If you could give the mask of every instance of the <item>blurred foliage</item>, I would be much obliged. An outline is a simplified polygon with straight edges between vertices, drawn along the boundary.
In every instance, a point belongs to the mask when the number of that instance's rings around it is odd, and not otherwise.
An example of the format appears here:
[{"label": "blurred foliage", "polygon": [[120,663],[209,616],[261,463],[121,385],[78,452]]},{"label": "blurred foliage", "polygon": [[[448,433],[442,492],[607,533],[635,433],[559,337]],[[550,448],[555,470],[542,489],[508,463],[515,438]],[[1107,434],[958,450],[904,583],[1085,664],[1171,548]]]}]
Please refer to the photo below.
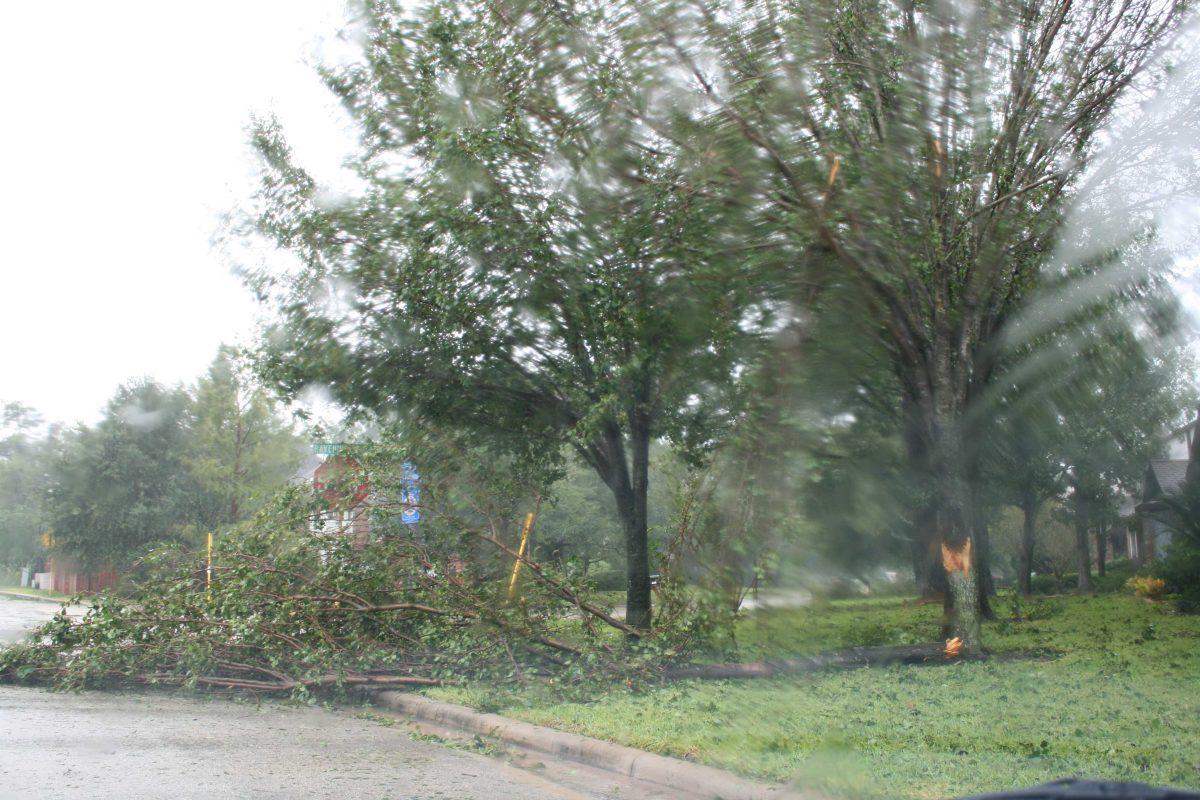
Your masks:
[{"label": "blurred foliage", "polygon": [[38,556],[56,554],[78,562],[84,569],[128,565],[156,543],[175,541],[202,542],[204,533],[244,521],[291,478],[307,446],[265,392],[244,377],[235,352],[222,347],[207,374],[189,388],[169,388],[148,380],[128,383],[114,393],[97,424],[69,429],[41,424],[31,410],[10,406],[13,432],[0,439],[0,563],[26,567]]},{"label": "blurred foliage", "polygon": [[[354,414],[469,430],[499,448],[537,458],[569,447],[608,486],[621,525],[631,620],[650,625],[648,479],[650,443],[667,439],[690,460],[702,459],[740,413],[745,360],[754,355],[775,311],[752,278],[760,265],[783,257],[771,250],[743,251],[746,210],[699,186],[686,186],[673,150],[644,146],[640,125],[618,110],[623,96],[639,92],[654,72],[635,60],[580,53],[580,30],[598,30],[618,21],[620,10],[598,5],[539,9],[453,1],[408,8],[389,2],[365,2],[360,10],[362,61],[323,74],[355,124],[361,147],[351,162],[362,192],[331,200],[294,158],[279,124],[268,119],[255,126],[253,138],[263,164],[261,188],[248,232],[293,255],[296,270],[259,269],[247,280],[276,313],[259,352],[260,374],[295,395],[314,384],[328,387],[337,401]],[[510,15],[536,18],[531,37]]]},{"label": "blurred foliage", "polygon": [[1200,475],[1195,472],[1194,464],[1180,491],[1161,500],[1165,513],[1159,512],[1174,535],[1162,561],[1154,565],[1154,572],[1165,580],[1167,590],[1178,596],[1178,605],[1183,610],[1192,613],[1200,613]]},{"label": "blurred foliage", "polygon": [[43,430],[43,423],[36,411],[19,403],[10,402],[3,405],[3,416],[0,420],[0,566],[16,568],[27,565],[46,550],[41,539],[46,527],[45,487],[47,470],[61,438],[58,429]]},{"label": "blurred foliage", "polygon": [[[158,547],[139,561],[128,580],[128,596],[101,595],[78,624],[61,615],[35,633],[32,642],[0,653],[0,677],[66,687],[172,685],[206,689],[286,693],[301,696],[359,686],[426,685],[466,678],[569,685],[590,678],[633,680],[655,676],[657,665],[684,657],[709,643],[710,613],[697,598],[670,604],[655,630],[637,630],[622,620],[586,573],[519,555],[521,520],[537,503],[553,473],[473,443],[469,436],[425,430],[393,433],[386,443],[348,444],[343,452],[347,468],[324,489],[344,508],[362,480],[369,480],[374,498],[368,510],[372,534],[364,541],[353,535],[348,519],[341,528],[327,526],[330,498],[309,486],[294,486],[248,521],[217,536],[209,585],[203,551],[175,543]],[[417,527],[401,523],[411,462],[421,465],[421,522]]]},{"label": "blurred foliage", "polygon": [[[1067,573],[1074,573],[1076,561],[1076,548],[1074,534],[1070,524],[1070,513],[1056,497],[1038,508],[1036,527],[1037,533],[1037,543],[1033,565],[1037,579],[1043,579],[1037,591],[1046,592],[1044,578],[1050,578],[1060,582]],[[1020,543],[1023,521],[1021,509],[1010,506],[1001,507],[991,522],[995,557],[994,565],[1003,577],[1010,579],[1016,576],[1019,567]]]},{"label": "blurred foliage", "polygon": [[101,421],[94,427],[79,427],[67,435],[50,471],[47,495],[54,551],[76,559],[86,568],[128,564],[152,544],[169,540],[181,532],[181,527],[196,519],[203,502],[203,487],[186,468],[189,398],[181,388],[169,389],[148,380],[122,386],[108,403]]},{"label": "blurred foliage", "polygon": [[191,522],[200,529],[219,529],[245,520],[275,494],[294,474],[307,448],[292,426],[282,415],[275,400],[248,376],[246,365],[233,348],[221,347],[206,374],[192,388],[186,447],[185,466],[200,484],[204,495],[203,508]]}]

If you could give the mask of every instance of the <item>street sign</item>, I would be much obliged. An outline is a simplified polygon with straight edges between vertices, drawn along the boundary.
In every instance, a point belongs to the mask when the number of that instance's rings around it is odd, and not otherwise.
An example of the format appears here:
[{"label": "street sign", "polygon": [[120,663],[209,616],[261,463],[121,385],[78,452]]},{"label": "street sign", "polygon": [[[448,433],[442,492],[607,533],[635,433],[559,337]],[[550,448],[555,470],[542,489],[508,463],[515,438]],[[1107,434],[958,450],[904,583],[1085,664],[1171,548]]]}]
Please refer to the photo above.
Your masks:
[{"label": "street sign", "polygon": [[420,516],[419,506],[420,502],[420,495],[419,474],[414,464],[410,462],[404,462],[401,467],[400,501],[402,505],[401,520],[403,524],[415,524],[419,522]]},{"label": "street sign", "polygon": [[312,444],[313,453],[317,455],[335,455],[345,446],[341,443],[323,442],[318,442]]}]

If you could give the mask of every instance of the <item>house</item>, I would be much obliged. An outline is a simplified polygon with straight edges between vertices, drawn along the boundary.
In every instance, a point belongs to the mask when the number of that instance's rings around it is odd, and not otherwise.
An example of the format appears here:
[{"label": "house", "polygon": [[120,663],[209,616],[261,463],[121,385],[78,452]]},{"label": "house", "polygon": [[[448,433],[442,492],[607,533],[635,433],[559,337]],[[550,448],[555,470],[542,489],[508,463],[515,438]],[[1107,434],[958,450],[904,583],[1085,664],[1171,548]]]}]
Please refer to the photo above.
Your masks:
[{"label": "house", "polygon": [[[109,565],[88,569],[69,556],[61,554],[37,557],[21,571],[20,585],[67,595],[91,594],[115,588],[120,580],[120,574]],[[49,551],[54,545],[53,534],[49,531],[42,533],[42,545]]]},{"label": "house", "polygon": [[1200,447],[1200,417],[1192,422],[1172,432],[1169,439],[1169,458],[1153,459],[1147,464],[1143,477],[1141,490],[1129,525],[1126,545],[1127,553],[1134,562],[1140,564],[1163,555],[1171,540],[1172,532],[1166,520],[1166,509],[1160,500],[1181,490],[1185,482],[1200,465],[1198,458]]},{"label": "house", "polygon": [[317,494],[322,495],[328,508],[313,520],[313,532],[340,533],[353,536],[356,546],[361,547],[369,540],[372,528],[370,511],[373,505],[387,503],[400,508],[399,522],[406,526],[416,526],[421,519],[420,500],[420,476],[414,464],[407,462],[402,463],[398,494],[393,498],[380,496],[372,489],[360,463],[345,453],[345,445],[329,443],[314,444],[314,453],[305,460],[293,477],[292,482],[298,485],[312,485]]},{"label": "house", "polygon": [[312,519],[311,528],[313,532],[346,534],[354,537],[356,545],[361,547],[370,537],[369,509],[370,502],[365,483],[349,497],[339,497],[339,491],[346,488],[339,485],[354,476],[350,472],[356,472],[361,469],[354,460],[337,454],[340,449],[325,445],[318,445],[313,448],[318,451],[308,455],[293,475],[291,482],[299,486],[311,486],[326,502],[327,508]]}]

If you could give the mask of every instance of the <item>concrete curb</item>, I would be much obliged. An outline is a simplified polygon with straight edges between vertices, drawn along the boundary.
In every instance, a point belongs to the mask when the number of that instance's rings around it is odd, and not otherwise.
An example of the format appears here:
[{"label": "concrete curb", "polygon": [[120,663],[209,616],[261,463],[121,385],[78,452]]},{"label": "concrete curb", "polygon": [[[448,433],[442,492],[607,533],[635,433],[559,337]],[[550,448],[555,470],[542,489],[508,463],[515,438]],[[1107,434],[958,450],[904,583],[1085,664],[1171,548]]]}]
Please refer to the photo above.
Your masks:
[{"label": "concrete curb", "polygon": [[715,800],[822,800],[820,795],[754,782],[715,768],[664,756],[584,736],[526,723],[409,693],[394,691],[380,691],[373,698],[377,705],[428,723],[500,740],[516,747],[537,752]]},{"label": "concrete curb", "polygon": [[0,596],[16,599],[42,602],[47,603],[56,603],[61,604],[68,601],[49,597],[5,590],[0,590]]}]

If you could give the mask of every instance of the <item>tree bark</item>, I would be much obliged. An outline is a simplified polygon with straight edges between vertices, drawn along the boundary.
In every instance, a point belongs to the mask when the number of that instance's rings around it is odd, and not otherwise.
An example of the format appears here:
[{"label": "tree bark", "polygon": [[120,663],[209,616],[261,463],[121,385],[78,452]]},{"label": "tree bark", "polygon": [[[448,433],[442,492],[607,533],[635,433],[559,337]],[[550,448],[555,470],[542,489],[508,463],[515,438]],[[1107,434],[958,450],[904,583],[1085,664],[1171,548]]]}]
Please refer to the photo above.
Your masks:
[{"label": "tree bark", "polygon": [[1036,518],[1038,510],[1038,504],[1036,496],[1029,492],[1022,499],[1021,508],[1023,516],[1023,522],[1020,546],[1018,578],[1019,591],[1025,596],[1029,596],[1033,593],[1031,580],[1036,532]]},{"label": "tree bark", "polygon": [[1099,577],[1104,577],[1106,573],[1107,541],[1107,531],[1104,522],[1097,523],[1095,533],[1097,552],[1097,572]]},{"label": "tree bark", "polygon": [[625,520],[627,575],[626,623],[636,628],[649,629],[652,619],[652,607],[649,559],[647,502],[648,498],[649,432],[638,425],[631,436],[632,461],[631,490],[631,512]]},{"label": "tree bark", "polygon": [[579,452],[594,468],[612,492],[623,532],[626,560],[626,623],[636,629],[648,629],[652,621],[652,606],[649,558],[647,505],[650,434],[649,425],[640,420],[633,425],[627,441],[616,422],[609,422],[601,436],[587,446],[578,448]]},{"label": "tree bark", "polygon": [[978,609],[983,619],[994,620],[996,616],[990,602],[990,598],[996,594],[994,583],[991,574],[989,529],[977,507],[973,511],[974,520],[973,531],[973,541],[976,579],[978,592]]},{"label": "tree bark", "polygon": [[1089,529],[1087,502],[1082,496],[1077,484],[1075,488],[1074,511],[1074,523],[1077,557],[1078,581],[1077,585],[1080,592],[1092,591],[1092,585],[1090,568]]},{"label": "tree bark", "polygon": [[926,543],[936,560],[929,574],[930,587],[937,576],[945,580],[943,638],[960,640],[963,655],[972,656],[981,653],[980,635],[979,592],[972,551],[972,493],[966,479],[970,454],[962,445],[960,425],[962,416],[960,407],[944,398],[942,403],[936,403],[930,395],[909,398],[906,403],[907,424],[905,441],[909,457],[922,480],[922,488],[927,492],[931,535]]},{"label": "tree bark", "polygon": [[949,619],[950,639],[957,639],[963,655],[977,655],[982,651],[981,640],[981,619],[978,601],[980,593],[973,561],[971,539],[967,538],[960,543],[947,542],[943,544],[943,559],[950,590],[948,594],[954,605]]},{"label": "tree bark", "polygon": [[948,591],[944,569],[942,565],[936,519],[936,510],[931,504],[924,504],[914,512],[914,527],[910,544],[910,550],[916,587],[920,597],[927,600],[945,596]]},{"label": "tree bark", "polygon": [[941,458],[937,475],[939,481],[938,494],[940,501],[938,520],[942,559],[949,590],[947,594],[947,620],[950,639],[957,640],[963,656],[974,656],[982,653],[981,636],[980,594],[972,533],[973,523],[972,494],[963,477],[967,474],[961,462],[963,451],[958,440],[949,438],[957,436],[957,431],[944,432],[940,443]]}]

